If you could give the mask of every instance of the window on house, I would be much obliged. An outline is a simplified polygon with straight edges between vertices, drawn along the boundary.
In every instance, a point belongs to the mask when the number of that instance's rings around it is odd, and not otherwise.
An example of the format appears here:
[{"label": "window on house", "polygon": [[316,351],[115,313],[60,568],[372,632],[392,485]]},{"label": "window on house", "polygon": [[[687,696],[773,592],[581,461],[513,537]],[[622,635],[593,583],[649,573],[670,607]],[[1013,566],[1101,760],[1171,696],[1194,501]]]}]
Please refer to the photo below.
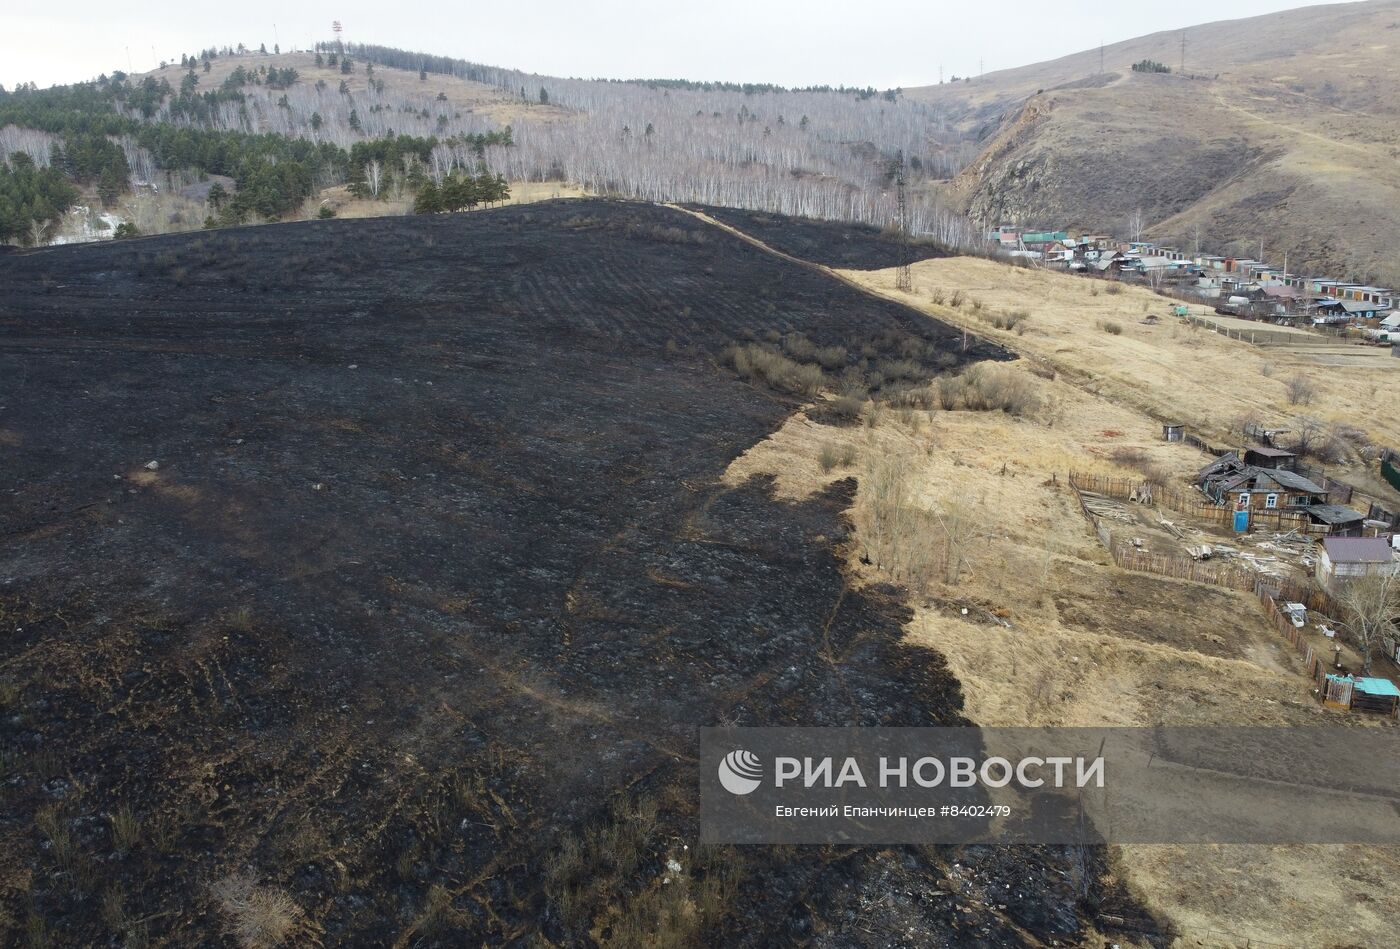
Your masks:
[{"label": "window on house", "polygon": [[1266,497],[1266,508],[1271,509],[1277,508],[1279,497],[1277,494],[1268,494]]}]

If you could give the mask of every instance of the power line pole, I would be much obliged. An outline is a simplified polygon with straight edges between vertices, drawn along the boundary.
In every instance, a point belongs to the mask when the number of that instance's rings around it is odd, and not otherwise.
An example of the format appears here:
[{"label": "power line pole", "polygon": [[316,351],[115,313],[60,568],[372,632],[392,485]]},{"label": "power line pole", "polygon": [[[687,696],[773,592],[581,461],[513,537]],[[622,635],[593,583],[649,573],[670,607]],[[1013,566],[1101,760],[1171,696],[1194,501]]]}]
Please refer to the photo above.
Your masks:
[{"label": "power line pole", "polygon": [[1186,30],[1183,28],[1181,35],[1181,50],[1179,72],[1181,75],[1185,75],[1185,70],[1184,65],[1185,61],[1187,41]]},{"label": "power line pole", "polygon": [[896,289],[903,292],[912,292],[913,288],[910,264],[909,233],[904,154],[901,149],[896,156],[897,219],[900,243],[900,262],[896,277]]}]

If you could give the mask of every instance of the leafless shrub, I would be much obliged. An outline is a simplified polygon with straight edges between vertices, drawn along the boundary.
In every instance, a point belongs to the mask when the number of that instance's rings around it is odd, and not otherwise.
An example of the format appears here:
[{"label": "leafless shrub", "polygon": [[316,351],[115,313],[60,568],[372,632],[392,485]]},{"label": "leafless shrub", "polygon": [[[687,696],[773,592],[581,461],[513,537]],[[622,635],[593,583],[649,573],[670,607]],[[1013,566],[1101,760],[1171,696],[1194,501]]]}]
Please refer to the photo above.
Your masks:
[{"label": "leafless shrub", "polygon": [[832,401],[830,405],[830,413],[841,422],[850,423],[859,419],[865,400],[854,395],[843,395]]},{"label": "leafless shrub", "polygon": [[996,328],[1009,331],[1015,331],[1019,335],[1023,335],[1026,328],[1026,321],[1029,317],[1029,311],[1022,309],[1003,311],[993,314],[988,321]]},{"label": "leafless shrub", "polygon": [[820,450],[818,459],[819,465],[823,473],[828,473],[834,469],[848,467],[854,464],[856,457],[856,450],[853,445],[847,444],[825,443]]},{"label": "leafless shrub", "polygon": [[1116,296],[1122,293],[1123,289],[1122,285],[1116,282],[1108,282],[1105,286],[1105,291],[1107,294]]},{"label": "leafless shrub", "polygon": [[1343,460],[1346,452],[1346,443],[1339,437],[1335,428],[1330,428],[1320,420],[1307,416],[1301,416],[1295,419],[1294,429],[1295,441],[1291,447],[1297,454],[1330,464]]},{"label": "leafless shrub", "polygon": [[271,949],[281,945],[304,928],[305,912],[288,896],[279,890],[257,884],[255,877],[247,873],[235,873],[216,882],[211,887],[211,893],[224,915],[229,933],[246,949]]},{"label": "leafless shrub", "polygon": [[878,362],[875,373],[886,382],[894,382],[914,380],[919,381],[925,379],[928,374],[924,367],[912,360],[906,359],[889,359]]},{"label": "leafless shrub", "polygon": [[937,380],[934,391],[939,407],[946,411],[951,411],[957,408],[963,384],[962,380],[953,376],[944,376]]},{"label": "leafless shrub", "polygon": [[1111,460],[1121,466],[1138,470],[1148,482],[1158,485],[1165,485],[1173,479],[1170,470],[1154,461],[1146,451],[1137,447],[1122,447],[1114,450],[1110,455]]},{"label": "leafless shrub", "polygon": [[928,385],[905,385],[892,390],[885,390],[886,399],[891,406],[902,409],[911,409],[928,410],[934,408],[936,397],[934,392]]},{"label": "leafless shrub", "polygon": [[930,288],[929,293],[930,301],[937,305],[942,305],[946,302],[947,298],[945,291],[940,288]]},{"label": "leafless shrub", "polygon": [[777,352],[756,344],[731,349],[730,362],[741,376],[779,390],[805,396],[815,395],[821,388],[825,379],[824,375],[819,367],[796,362]]},{"label": "leafless shrub", "polygon": [[950,300],[950,305],[954,308],[961,308],[967,297],[964,291],[960,290],[954,291]]},{"label": "leafless shrub", "polygon": [[1098,320],[1096,325],[1101,330],[1111,335],[1121,335],[1123,331],[1122,325],[1113,321]]},{"label": "leafless shrub", "polygon": [[1275,372],[1275,368],[1273,364],[1268,362],[1266,362],[1261,365],[1260,373],[1267,378],[1272,378]]},{"label": "leafless shrub", "polygon": [[1300,374],[1292,377],[1284,384],[1288,400],[1291,405],[1307,405],[1312,403],[1316,396],[1316,390],[1312,383],[1304,376]]},{"label": "leafless shrub", "polygon": [[1030,380],[1005,366],[980,363],[970,367],[956,377],[939,379],[938,394],[939,404],[946,409],[959,406],[974,411],[1001,411],[1014,416],[1030,415],[1040,407],[1040,400]]},{"label": "leafless shrub", "polygon": [[956,584],[966,563],[968,545],[973,538],[973,519],[965,508],[956,504],[934,509],[925,508],[918,503],[915,485],[915,468],[907,455],[873,455],[862,479],[857,511],[858,531],[866,549],[866,556],[875,567],[916,592],[924,593],[935,580]]}]

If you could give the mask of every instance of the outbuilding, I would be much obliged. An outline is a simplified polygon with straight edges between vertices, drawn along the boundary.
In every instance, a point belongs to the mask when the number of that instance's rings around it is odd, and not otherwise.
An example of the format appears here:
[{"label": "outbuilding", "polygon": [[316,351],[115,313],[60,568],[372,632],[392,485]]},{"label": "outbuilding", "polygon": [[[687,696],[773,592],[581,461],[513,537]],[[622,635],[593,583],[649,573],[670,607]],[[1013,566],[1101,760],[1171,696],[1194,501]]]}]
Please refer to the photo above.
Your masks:
[{"label": "outbuilding", "polygon": [[1329,592],[1334,593],[1346,583],[1366,576],[1385,575],[1394,575],[1396,571],[1396,560],[1390,544],[1386,539],[1374,537],[1339,537],[1327,536],[1321,542],[1315,570],[1317,581]]}]

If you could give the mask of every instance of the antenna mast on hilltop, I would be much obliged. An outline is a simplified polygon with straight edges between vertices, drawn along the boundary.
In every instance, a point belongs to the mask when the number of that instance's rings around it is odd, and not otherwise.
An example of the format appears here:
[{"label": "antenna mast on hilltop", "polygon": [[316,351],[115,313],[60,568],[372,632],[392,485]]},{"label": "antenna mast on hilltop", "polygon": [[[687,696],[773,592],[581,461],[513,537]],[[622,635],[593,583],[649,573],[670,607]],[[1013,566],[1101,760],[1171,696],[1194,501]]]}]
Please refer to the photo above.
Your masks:
[{"label": "antenna mast on hilltop", "polygon": [[912,292],[913,288],[910,260],[908,214],[904,155],[902,149],[896,155],[895,177],[897,194],[897,225],[899,230],[900,252],[900,261],[896,276],[896,289],[905,292]]}]

